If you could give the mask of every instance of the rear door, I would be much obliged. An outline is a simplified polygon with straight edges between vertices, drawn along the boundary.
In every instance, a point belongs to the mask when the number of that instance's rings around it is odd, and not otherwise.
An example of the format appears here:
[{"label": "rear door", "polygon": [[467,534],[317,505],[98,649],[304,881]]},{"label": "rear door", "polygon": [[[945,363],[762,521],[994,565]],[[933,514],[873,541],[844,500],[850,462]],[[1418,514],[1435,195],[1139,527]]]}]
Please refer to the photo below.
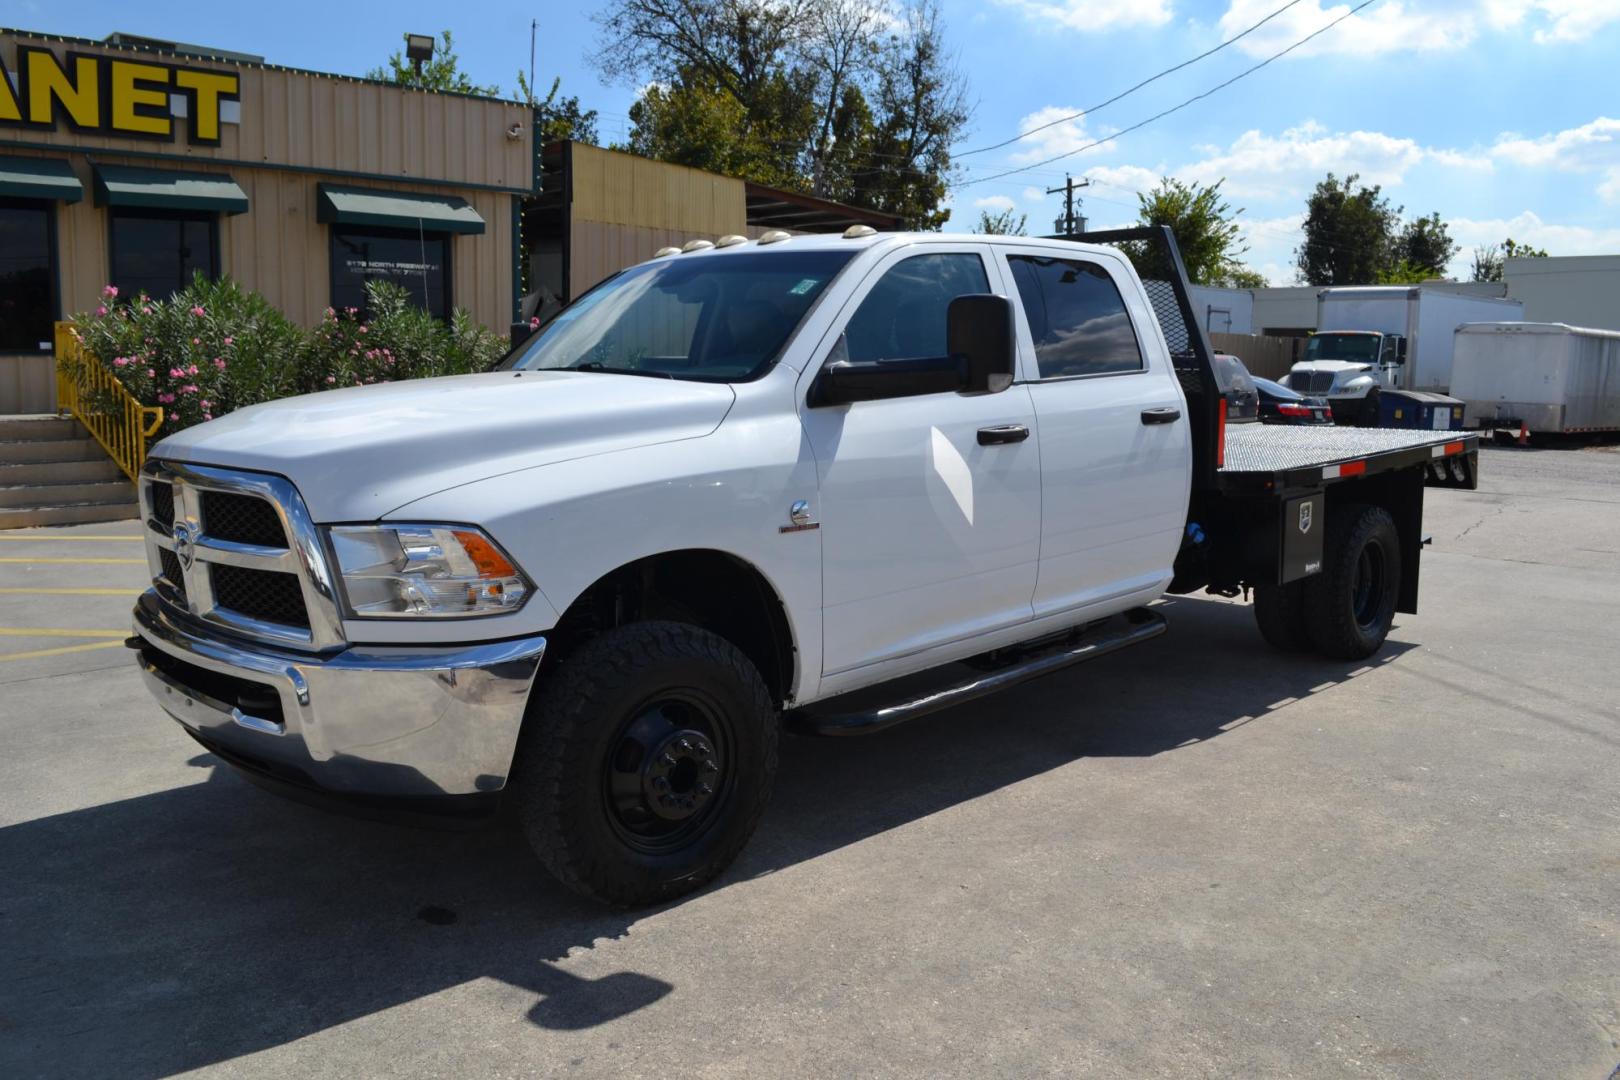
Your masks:
[{"label": "rear door", "polygon": [[1191,481],[1191,441],[1187,408],[1162,337],[1133,272],[1118,254],[1094,250],[1072,255],[1050,247],[998,247],[998,255],[1017,292],[1021,375],[1034,402],[1042,470],[1041,553],[1033,607],[1036,618],[1068,611],[1107,614],[1154,596],[1169,582],[1185,525]]}]

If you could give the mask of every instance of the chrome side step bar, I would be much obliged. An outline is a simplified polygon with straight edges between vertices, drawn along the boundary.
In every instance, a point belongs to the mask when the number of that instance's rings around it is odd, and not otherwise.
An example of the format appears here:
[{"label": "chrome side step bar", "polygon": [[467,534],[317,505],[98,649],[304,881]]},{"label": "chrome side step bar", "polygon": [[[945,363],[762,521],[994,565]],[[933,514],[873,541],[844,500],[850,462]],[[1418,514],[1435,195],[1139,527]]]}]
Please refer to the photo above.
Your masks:
[{"label": "chrome side step bar", "polygon": [[876,707],[840,709],[839,701],[871,697],[872,690],[861,690],[786,713],[784,717],[788,730],[798,735],[843,736],[870,734],[921,716],[958,705],[1157,637],[1169,628],[1165,616],[1146,608],[1139,608],[1063,635],[1059,641],[1036,646],[1036,651],[1022,651],[1016,646],[1001,653],[1014,652],[1017,658],[965,681],[931,689],[911,699]]}]

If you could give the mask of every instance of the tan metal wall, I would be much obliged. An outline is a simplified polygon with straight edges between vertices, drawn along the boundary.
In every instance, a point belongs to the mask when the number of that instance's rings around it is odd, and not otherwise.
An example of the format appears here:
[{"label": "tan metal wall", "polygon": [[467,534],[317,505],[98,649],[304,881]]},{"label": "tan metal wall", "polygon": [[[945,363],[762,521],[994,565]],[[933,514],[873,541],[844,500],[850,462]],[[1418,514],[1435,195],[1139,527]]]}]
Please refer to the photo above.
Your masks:
[{"label": "tan metal wall", "polygon": [[1211,344],[1216,351],[1237,356],[1251,374],[1259,377],[1276,380],[1288,373],[1295,361],[1295,353],[1303,339],[1270,336],[1209,333]]},{"label": "tan metal wall", "polygon": [[[316,221],[316,185],[323,181],[340,182],[340,177],[233,167],[229,173],[249,198],[249,212],[220,217],[221,271],[262,296],[297,323],[310,326],[319,321],[330,300],[329,227]],[[511,320],[512,292],[511,239],[513,196],[504,193],[466,190],[459,191],[487,223],[484,234],[452,237],[452,301],[486,326],[503,331]],[[95,308],[109,276],[108,214],[88,197],[92,181],[89,160],[78,154],[67,157],[86,190],[86,197],[76,204],[57,204],[58,251],[63,317]],[[445,193],[443,188],[400,182],[386,184],[386,190]],[[96,161],[111,164],[141,164],[139,159],[97,154]],[[18,156],[64,157],[61,153],[10,150]]]},{"label": "tan metal wall", "polygon": [[746,197],[744,181],[680,166],[576,143],[572,144],[571,213],[574,220],[669,230],[710,239],[728,233],[742,233],[746,223]]},{"label": "tan metal wall", "polygon": [[[167,154],[198,161],[261,162],[327,171],[364,173],[399,179],[421,179],[529,190],[533,173],[531,111],[516,103],[403,89],[389,85],[271,67],[167,57],[147,51],[7,33],[0,36],[0,58],[15,75],[18,43],[47,48],[62,62],[67,52],[175,63],[188,67],[230,71],[240,75],[240,124],[223,124],[219,146],[191,145],[181,132],[172,142],[57,129],[0,128],[0,142],[17,141],[103,153]],[[516,124],[517,138],[507,135]]]},{"label": "tan metal wall", "polygon": [[51,354],[0,356],[0,415],[53,413],[56,408],[55,362]]}]

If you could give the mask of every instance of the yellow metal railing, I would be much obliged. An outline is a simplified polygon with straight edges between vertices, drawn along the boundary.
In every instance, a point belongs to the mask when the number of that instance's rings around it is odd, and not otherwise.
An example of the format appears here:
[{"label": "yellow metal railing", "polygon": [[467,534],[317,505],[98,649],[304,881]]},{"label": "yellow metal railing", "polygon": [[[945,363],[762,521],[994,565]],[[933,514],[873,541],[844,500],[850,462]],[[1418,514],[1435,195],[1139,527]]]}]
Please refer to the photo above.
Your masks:
[{"label": "yellow metal railing", "polygon": [[147,441],[161,425],[164,415],[162,407],[142,405],[101,361],[86,350],[72,333],[70,323],[58,322],[55,326],[55,352],[57,363],[57,410],[71,413],[95,438],[132,481],[137,477],[145,459]]}]

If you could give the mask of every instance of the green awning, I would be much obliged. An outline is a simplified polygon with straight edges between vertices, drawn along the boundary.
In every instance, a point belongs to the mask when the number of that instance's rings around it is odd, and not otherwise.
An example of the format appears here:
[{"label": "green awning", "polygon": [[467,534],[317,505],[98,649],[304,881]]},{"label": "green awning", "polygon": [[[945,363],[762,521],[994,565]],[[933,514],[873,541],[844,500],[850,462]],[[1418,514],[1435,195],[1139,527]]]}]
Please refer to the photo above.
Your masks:
[{"label": "green awning", "polygon": [[344,187],[323,183],[318,185],[317,221],[322,223],[397,228],[467,234],[482,234],[486,223],[464,198]]},{"label": "green awning", "polygon": [[57,200],[75,204],[83,198],[83,187],[66,160],[38,158],[0,157],[0,196],[23,198]]},{"label": "green awning", "polygon": [[174,171],[111,165],[97,165],[94,170],[95,205],[201,211],[234,214],[246,212],[250,206],[244,191],[225,174]]}]

